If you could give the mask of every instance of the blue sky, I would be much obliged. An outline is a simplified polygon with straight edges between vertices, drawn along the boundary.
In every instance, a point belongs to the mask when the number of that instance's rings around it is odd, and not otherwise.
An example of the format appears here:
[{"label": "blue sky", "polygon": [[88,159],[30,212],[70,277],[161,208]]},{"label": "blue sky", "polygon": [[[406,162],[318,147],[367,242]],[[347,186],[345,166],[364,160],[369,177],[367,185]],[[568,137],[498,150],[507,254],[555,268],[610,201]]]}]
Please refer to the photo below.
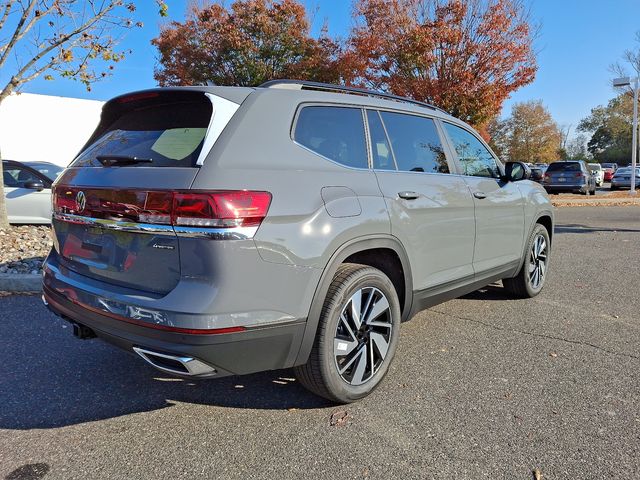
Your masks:
[{"label": "blue sky", "polygon": [[[504,107],[503,114],[507,115],[514,102],[541,98],[560,125],[572,125],[572,135],[579,120],[588,114],[592,107],[605,103],[615,94],[610,86],[612,74],[608,71],[609,65],[620,58],[626,48],[640,47],[634,43],[635,32],[640,29],[640,2],[636,0],[533,0],[528,2],[534,20],[542,24],[536,46],[539,68],[535,81],[514,93]],[[155,86],[153,75],[156,53],[149,41],[158,34],[159,25],[166,20],[159,19],[154,1],[146,0],[138,3],[138,14],[145,24],[144,28],[131,31],[122,43],[121,47],[134,49],[134,53],[118,66],[112,77],[93,86],[92,92],[88,92],[77,82],[60,79],[54,81],[36,80],[24,87],[25,92],[105,100],[122,92]],[[349,0],[305,0],[309,13],[313,15],[313,24],[316,31],[326,19],[331,35],[345,35],[351,23]],[[185,1],[169,0],[169,20],[181,20],[184,15]]]}]

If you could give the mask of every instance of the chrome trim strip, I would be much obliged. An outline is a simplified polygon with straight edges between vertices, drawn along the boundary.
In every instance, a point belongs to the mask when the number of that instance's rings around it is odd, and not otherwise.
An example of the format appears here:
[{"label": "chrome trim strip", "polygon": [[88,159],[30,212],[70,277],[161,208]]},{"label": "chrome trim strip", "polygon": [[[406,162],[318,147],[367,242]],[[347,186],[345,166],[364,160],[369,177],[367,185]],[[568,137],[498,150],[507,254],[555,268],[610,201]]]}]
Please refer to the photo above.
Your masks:
[{"label": "chrome trim strip", "polygon": [[257,226],[249,227],[214,228],[179,226],[174,226],[174,230],[177,235],[182,237],[197,238],[207,238],[217,240],[243,240],[253,238],[258,228]]},{"label": "chrome trim strip", "polygon": [[243,240],[253,238],[259,226],[245,227],[215,228],[201,227],[177,226],[133,222],[117,220],[101,219],[72,214],[63,214],[53,212],[53,218],[60,221],[91,226],[92,227],[103,228],[111,230],[138,233],[146,233],[158,235],[176,235],[181,237],[196,238],[204,238],[216,240]]},{"label": "chrome trim strip", "polygon": [[96,227],[100,227],[112,230],[129,232],[159,234],[172,235],[175,233],[171,225],[151,224],[147,224],[127,221],[103,219],[95,218],[72,214],[64,214],[53,212],[53,218],[60,221],[85,225]]}]

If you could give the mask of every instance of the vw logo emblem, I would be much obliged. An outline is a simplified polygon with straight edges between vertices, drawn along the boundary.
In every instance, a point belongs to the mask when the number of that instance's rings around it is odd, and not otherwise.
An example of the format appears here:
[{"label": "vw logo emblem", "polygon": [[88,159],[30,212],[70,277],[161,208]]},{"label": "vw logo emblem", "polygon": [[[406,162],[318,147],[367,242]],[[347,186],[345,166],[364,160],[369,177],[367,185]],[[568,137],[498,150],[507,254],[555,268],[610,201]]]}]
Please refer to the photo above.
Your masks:
[{"label": "vw logo emblem", "polygon": [[86,197],[83,191],[79,191],[77,194],[75,199],[77,212],[80,213],[84,211],[86,204]]}]

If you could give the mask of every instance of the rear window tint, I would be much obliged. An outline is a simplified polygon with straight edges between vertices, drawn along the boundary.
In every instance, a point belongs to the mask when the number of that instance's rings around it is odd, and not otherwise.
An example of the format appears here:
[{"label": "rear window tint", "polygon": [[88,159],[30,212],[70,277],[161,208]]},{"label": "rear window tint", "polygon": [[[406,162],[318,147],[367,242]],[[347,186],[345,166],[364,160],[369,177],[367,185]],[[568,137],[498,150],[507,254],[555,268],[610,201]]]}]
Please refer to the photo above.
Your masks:
[{"label": "rear window tint", "polygon": [[212,114],[211,102],[203,95],[198,100],[174,102],[168,101],[149,103],[129,109],[125,107],[124,111],[117,116],[113,122],[101,131],[91,145],[82,152],[72,164],[72,166],[103,166],[96,157],[108,155],[113,155],[152,159],[152,163],[126,164],[128,166],[167,167],[194,167],[198,159]]},{"label": "rear window tint", "polygon": [[546,172],[561,171],[565,172],[570,171],[580,171],[581,167],[579,163],[575,162],[566,163],[562,162],[556,162],[550,164]]},{"label": "rear window tint", "polygon": [[300,111],[294,133],[294,140],[301,145],[324,157],[346,166],[360,168],[368,168],[368,162],[362,113],[361,109],[357,108],[325,106],[306,106]]}]

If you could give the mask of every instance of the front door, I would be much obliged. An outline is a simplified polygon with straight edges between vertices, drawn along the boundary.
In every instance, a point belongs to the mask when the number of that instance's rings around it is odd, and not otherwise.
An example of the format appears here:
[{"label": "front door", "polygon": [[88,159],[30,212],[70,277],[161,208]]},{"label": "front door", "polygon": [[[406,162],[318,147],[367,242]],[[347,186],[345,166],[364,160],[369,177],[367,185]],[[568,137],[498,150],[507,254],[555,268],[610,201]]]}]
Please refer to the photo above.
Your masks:
[{"label": "front door", "polygon": [[[50,223],[51,219],[51,190],[49,185],[29,169],[12,164],[4,164],[3,178],[6,206],[10,223]],[[30,182],[40,182],[47,188],[41,189],[27,188]]]},{"label": "front door", "polygon": [[524,214],[524,199],[516,183],[501,180],[501,172],[499,164],[488,148],[470,131],[447,122],[442,123],[457,157],[458,167],[473,196],[475,207],[476,239],[474,251],[473,265],[476,274],[487,273],[520,261],[523,252],[525,219]]}]

